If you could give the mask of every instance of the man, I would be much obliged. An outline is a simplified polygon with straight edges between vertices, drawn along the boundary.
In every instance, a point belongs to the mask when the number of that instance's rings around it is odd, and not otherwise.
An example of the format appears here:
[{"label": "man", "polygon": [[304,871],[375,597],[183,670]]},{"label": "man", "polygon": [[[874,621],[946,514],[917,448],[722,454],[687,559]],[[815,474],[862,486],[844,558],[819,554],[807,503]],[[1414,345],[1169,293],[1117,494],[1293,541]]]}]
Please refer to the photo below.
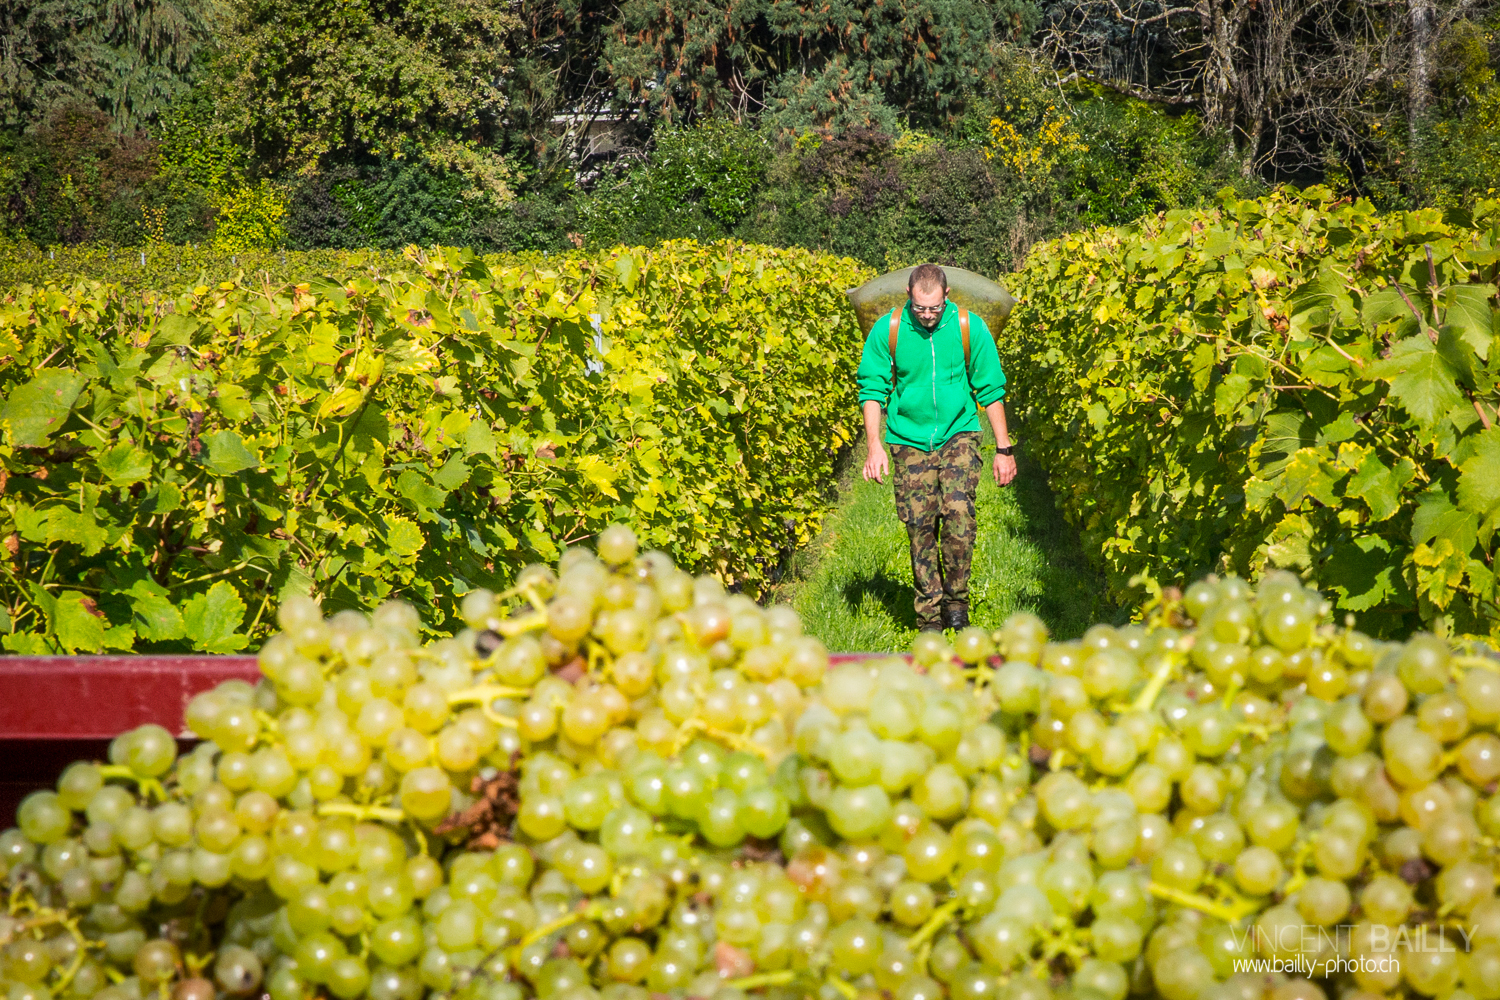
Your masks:
[{"label": "man", "polygon": [[880,438],[881,407],[885,407],[898,515],[908,530],[915,587],[915,608],[921,630],[960,629],[968,626],[968,583],[977,531],[975,501],[982,459],[976,400],[985,411],[999,446],[992,462],[996,483],[1008,485],[1017,471],[1002,402],[1006,381],[991,334],[981,316],[968,312],[969,358],[966,366],[959,307],[948,301],[945,271],[933,264],[915,267],[908,282],[908,302],[899,315],[894,366],[891,349],[891,314],[878,319],[867,338],[857,376],[868,447],[863,476],[880,483],[891,467]]}]

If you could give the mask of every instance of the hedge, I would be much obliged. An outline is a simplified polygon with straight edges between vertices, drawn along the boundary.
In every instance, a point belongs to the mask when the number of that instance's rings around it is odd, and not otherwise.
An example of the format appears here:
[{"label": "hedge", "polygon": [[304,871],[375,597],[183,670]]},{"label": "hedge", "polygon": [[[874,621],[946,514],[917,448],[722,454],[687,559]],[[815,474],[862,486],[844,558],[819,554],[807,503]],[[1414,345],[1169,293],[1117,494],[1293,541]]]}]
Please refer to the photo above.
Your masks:
[{"label": "hedge", "polygon": [[870,276],[850,259],[734,243],[682,243],[493,268],[465,252],[407,250],[405,270],[366,269],[292,284],[261,278],[143,293],[92,281],[13,289],[0,298],[0,521],[4,648],[16,652],[127,650],[224,652],[254,646],[270,627],[278,602],[291,592],[318,594],[331,611],[399,596],[417,603],[438,632],[461,629],[455,598],[474,587],[497,587],[526,562],[547,560],[616,519],[632,522],[646,544],[757,594],[789,551],[809,540],[829,502],[836,458],[855,436],[859,331],[841,290]]},{"label": "hedge", "polygon": [[1039,246],[1013,282],[1020,301],[1001,346],[1031,453],[1041,461],[1087,548],[1097,551],[1117,595],[1146,583],[1182,583],[1207,567],[1253,576],[1272,566],[1294,569],[1372,631],[1388,636],[1421,626],[1472,634],[1500,634],[1495,584],[1496,527],[1500,527],[1500,428],[1495,427],[1500,363],[1495,287],[1500,250],[1500,202],[1481,202],[1470,211],[1379,214],[1367,203],[1337,200],[1324,188],[1243,201],[1226,193],[1213,208],[1153,215],[1130,227],[1097,229]]}]

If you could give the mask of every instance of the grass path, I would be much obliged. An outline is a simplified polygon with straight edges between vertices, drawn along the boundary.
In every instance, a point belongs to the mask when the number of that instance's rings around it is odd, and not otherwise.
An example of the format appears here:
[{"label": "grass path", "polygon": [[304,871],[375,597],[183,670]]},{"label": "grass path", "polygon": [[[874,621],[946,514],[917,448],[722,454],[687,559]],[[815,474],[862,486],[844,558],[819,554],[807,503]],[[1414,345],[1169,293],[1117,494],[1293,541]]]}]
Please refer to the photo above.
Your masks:
[{"label": "grass path", "polygon": [[[866,449],[858,445],[840,484],[840,502],[813,543],[796,556],[772,599],[791,603],[801,613],[807,631],[823,640],[830,650],[879,652],[906,650],[917,632],[906,530],[896,517],[892,484],[867,483],[861,475]],[[997,487],[987,459],[977,498],[979,531],[970,584],[971,622],[996,628],[1015,610],[1037,612],[1057,638],[1077,637],[1092,623],[1117,619],[1118,611],[1105,597],[1103,580],[1089,565],[1075,533],[1060,514],[1040,469],[1021,453],[1019,475],[1011,487]],[[993,445],[993,436],[985,429],[986,445]]]}]

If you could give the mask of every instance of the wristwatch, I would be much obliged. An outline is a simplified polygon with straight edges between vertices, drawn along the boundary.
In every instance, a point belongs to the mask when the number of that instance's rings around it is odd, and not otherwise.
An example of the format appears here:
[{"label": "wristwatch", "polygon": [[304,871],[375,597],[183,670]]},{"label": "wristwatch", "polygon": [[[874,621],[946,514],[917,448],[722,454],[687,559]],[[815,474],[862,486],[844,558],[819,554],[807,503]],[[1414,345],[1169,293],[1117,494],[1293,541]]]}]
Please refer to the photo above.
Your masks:
[{"label": "wristwatch", "polygon": [[1008,456],[1014,456],[1014,445],[1011,445],[1003,447],[996,447],[996,454]]}]

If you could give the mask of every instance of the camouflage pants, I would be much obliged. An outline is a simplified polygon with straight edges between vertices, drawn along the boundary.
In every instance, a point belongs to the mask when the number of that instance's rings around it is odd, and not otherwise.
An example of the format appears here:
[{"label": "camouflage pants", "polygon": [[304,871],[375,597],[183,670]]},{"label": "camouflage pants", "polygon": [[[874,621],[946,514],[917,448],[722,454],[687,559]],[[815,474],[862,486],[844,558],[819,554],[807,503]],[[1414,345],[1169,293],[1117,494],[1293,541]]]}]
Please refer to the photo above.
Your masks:
[{"label": "camouflage pants", "polygon": [[980,434],[963,431],[932,453],[901,445],[892,445],[893,478],[898,516],[908,530],[915,587],[915,608],[920,629],[942,629],[942,608],[967,610],[970,570],[977,532],[975,504],[982,462]]}]

